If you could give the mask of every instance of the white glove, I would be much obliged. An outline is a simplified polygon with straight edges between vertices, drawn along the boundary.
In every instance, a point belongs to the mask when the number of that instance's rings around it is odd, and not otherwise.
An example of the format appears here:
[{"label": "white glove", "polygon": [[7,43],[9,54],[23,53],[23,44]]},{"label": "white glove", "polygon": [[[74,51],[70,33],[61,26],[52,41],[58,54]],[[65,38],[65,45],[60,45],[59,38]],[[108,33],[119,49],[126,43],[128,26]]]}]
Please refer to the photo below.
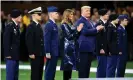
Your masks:
[{"label": "white glove", "polygon": [[46,53],[46,58],[51,59],[51,57],[50,53]]}]

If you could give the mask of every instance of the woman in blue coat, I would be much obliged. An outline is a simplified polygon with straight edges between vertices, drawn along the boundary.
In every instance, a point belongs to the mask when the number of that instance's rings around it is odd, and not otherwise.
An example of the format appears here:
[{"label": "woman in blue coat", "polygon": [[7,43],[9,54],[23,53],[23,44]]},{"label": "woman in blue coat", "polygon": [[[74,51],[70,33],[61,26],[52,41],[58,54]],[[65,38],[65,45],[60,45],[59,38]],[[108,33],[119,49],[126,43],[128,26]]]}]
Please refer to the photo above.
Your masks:
[{"label": "woman in blue coat", "polygon": [[73,27],[73,23],[72,22],[74,18],[74,12],[70,9],[66,9],[63,14],[63,17],[61,25],[62,32],[64,41],[63,46],[64,44],[63,48],[64,46],[64,50],[61,66],[61,70],[63,70],[63,80],[69,80],[71,77],[72,69],[76,69],[77,54],[76,49],[76,39],[78,36],[78,34],[81,30],[83,26],[83,24],[80,24],[77,29]]}]

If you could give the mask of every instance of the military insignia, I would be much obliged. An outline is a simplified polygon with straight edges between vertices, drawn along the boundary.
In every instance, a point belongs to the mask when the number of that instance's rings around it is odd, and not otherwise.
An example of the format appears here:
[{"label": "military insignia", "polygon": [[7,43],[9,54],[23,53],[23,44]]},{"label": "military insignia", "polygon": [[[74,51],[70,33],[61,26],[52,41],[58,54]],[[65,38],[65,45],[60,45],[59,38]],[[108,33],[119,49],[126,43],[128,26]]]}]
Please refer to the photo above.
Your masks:
[{"label": "military insignia", "polygon": [[113,31],[116,32],[116,30]]},{"label": "military insignia", "polygon": [[125,33],[123,33],[123,36],[125,36]]},{"label": "military insignia", "polygon": [[17,32],[15,28],[14,30],[14,34],[17,34]]},{"label": "military insignia", "polygon": [[56,30],[55,26],[53,30]]}]

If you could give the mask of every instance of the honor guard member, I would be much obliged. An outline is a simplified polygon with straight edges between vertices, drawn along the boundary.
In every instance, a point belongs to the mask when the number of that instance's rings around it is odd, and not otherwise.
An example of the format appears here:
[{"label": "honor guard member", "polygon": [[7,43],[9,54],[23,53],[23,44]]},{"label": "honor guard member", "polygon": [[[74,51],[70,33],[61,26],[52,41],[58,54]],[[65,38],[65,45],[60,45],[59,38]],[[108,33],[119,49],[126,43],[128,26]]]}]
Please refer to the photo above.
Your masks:
[{"label": "honor guard member", "polygon": [[124,77],[125,73],[126,64],[127,60],[127,31],[125,29],[126,25],[127,27],[128,21],[128,16],[126,15],[121,15],[118,17],[119,21],[120,24],[118,28],[119,38],[119,45],[118,43],[119,47],[118,45],[119,49],[119,54],[117,62],[117,72],[116,77]]},{"label": "honor guard member", "polygon": [[45,50],[47,62],[46,61],[45,76],[45,80],[54,80],[55,76],[57,61],[59,53],[59,42],[58,29],[57,24],[54,22],[59,18],[58,9],[59,8],[52,6],[51,6],[47,8],[49,17],[49,21],[46,23],[44,31],[44,36]]},{"label": "honor guard member", "polygon": [[97,71],[97,77],[100,78],[101,77],[102,78],[106,77],[106,73],[107,61],[108,48],[107,43],[107,21],[109,17],[109,14],[107,9],[100,9],[98,12],[100,16],[100,19],[96,25],[101,25],[105,27],[100,31],[99,32],[97,35],[96,40],[96,50],[98,62]]},{"label": "honor guard member", "polygon": [[118,30],[118,25],[117,25],[119,20],[118,17],[118,15],[117,14],[114,14],[110,15],[109,19],[109,23],[108,28],[107,37],[109,49],[109,54],[107,58],[107,71],[106,69],[107,73],[106,71],[106,77],[115,77],[115,73],[117,64],[117,61],[119,53],[118,46],[119,41],[118,37],[119,39],[118,35],[119,37],[118,33],[117,28]]},{"label": "honor guard member", "polygon": [[43,59],[45,54],[44,51],[44,44],[43,35],[43,31],[41,25],[40,26],[39,22],[41,19],[42,8],[41,7],[37,7],[39,8],[36,8],[28,12],[30,15],[31,13],[32,21],[28,26],[26,33],[26,42],[29,54],[30,61],[31,67],[31,80],[42,80],[43,69],[44,63],[44,59]]},{"label": "honor guard member", "polygon": [[19,10],[15,9],[13,10],[12,10],[11,14],[11,18],[12,18],[11,22],[9,22],[5,28],[4,36],[3,37],[4,53],[6,60],[6,80],[18,80],[19,68],[19,62],[20,46],[20,38],[19,23],[20,23],[22,19],[21,12]]},{"label": "honor guard member", "polygon": [[80,57],[78,68],[78,74],[79,78],[88,78],[89,76],[91,64],[93,54],[95,50],[95,38],[97,34],[97,32],[101,30],[103,27],[104,26],[99,26],[95,28],[95,27],[90,19],[90,15],[91,7],[89,6],[84,6],[82,7],[81,8],[81,16],[76,23],[75,27],[79,26],[82,22],[83,26],[83,27],[79,35],[78,41],[79,45],[79,59]]}]

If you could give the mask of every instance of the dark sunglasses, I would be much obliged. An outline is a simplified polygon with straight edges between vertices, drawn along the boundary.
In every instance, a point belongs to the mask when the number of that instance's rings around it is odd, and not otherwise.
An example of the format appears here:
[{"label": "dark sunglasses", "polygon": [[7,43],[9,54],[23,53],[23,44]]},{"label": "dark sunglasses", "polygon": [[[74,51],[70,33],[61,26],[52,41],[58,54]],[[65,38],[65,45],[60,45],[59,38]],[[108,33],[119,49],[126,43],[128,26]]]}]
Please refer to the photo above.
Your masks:
[{"label": "dark sunglasses", "polygon": [[41,13],[38,13],[39,16],[41,16]]}]

